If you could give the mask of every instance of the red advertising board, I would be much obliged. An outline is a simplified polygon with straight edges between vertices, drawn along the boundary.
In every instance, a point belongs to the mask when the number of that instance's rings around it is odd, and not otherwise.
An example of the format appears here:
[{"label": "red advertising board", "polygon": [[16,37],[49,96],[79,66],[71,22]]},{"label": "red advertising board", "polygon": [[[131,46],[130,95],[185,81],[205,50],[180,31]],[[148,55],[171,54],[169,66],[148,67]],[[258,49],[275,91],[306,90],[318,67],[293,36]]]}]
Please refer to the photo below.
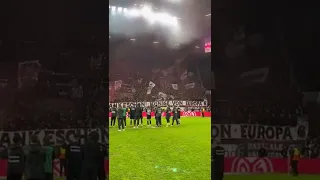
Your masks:
[{"label": "red advertising board", "polygon": [[[180,115],[186,117],[198,116],[202,116],[202,114],[203,113],[199,112],[183,111],[182,110]],[[204,116],[207,117],[211,117],[211,112],[204,112]],[[146,112],[143,112],[143,117],[147,117],[147,116]],[[162,112],[162,116],[165,117],[166,115],[165,111],[163,114]],[[154,112],[152,112],[151,115],[153,117],[155,116]],[[111,113],[109,113],[109,117],[111,117]],[[128,118],[128,113],[127,116]]]},{"label": "red advertising board", "polygon": [[[225,166],[224,168],[226,173],[233,173],[235,174],[244,173],[248,174],[253,173],[288,173],[288,159],[284,158],[268,158],[248,157],[226,157],[225,160]],[[301,159],[299,163],[299,173],[304,174],[320,174],[320,159]]]}]

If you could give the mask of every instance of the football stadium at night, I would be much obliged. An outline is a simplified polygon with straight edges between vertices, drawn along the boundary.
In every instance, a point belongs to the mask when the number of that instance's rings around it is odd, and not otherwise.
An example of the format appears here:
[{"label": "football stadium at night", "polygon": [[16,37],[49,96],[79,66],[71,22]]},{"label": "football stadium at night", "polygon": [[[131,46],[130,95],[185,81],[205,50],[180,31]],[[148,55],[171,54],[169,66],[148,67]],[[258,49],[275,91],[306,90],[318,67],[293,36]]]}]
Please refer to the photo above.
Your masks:
[{"label": "football stadium at night", "polygon": [[[109,81],[110,135],[110,179],[191,179],[210,179],[210,130],[211,116],[210,107],[211,93],[210,89],[211,79],[211,70],[210,7],[210,3],[205,6],[196,6],[197,1],[167,1],[152,1],[148,3],[142,3],[138,1],[127,3],[116,1],[110,1],[109,12],[109,39],[110,77]],[[123,120],[112,122],[113,117],[118,118],[117,113],[123,113]]]}]

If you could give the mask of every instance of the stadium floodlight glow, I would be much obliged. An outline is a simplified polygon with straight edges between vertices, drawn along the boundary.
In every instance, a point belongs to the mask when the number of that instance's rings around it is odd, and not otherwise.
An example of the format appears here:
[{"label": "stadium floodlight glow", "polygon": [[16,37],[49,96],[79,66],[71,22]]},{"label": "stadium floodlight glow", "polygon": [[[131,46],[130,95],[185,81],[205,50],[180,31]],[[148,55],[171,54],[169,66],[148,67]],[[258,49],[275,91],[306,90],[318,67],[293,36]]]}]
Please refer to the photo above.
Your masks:
[{"label": "stadium floodlight glow", "polygon": [[129,39],[132,41],[136,41],[136,39],[132,38],[133,39]]},{"label": "stadium floodlight glow", "polygon": [[138,17],[142,14],[141,13],[138,9],[134,8],[128,11],[128,15],[130,15],[132,17]]},{"label": "stadium floodlight glow", "polygon": [[123,9],[122,7],[118,7],[117,10],[119,13],[122,13]]},{"label": "stadium floodlight glow", "polygon": [[155,41],[152,43],[157,44],[160,42]]},{"label": "stadium floodlight glow", "polygon": [[156,17],[157,17],[157,19],[161,24],[169,26],[167,25],[177,25],[177,20],[178,19],[174,18],[168,14],[166,13],[158,13]]},{"label": "stadium floodlight glow", "polygon": [[211,13],[210,13],[206,15],[205,16],[209,17],[207,16],[211,16]]},{"label": "stadium floodlight glow", "polygon": [[143,17],[147,22],[151,24],[158,23],[168,27],[172,26],[175,28],[179,28],[179,19],[181,19],[182,18],[175,17],[167,13],[163,12],[155,12],[153,8],[150,5],[146,4],[145,5],[139,4],[135,4],[135,6],[134,7],[129,9],[127,8],[117,6],[113,6],[109,5],[110,10],[112,15],[115,15],[116,13],[121,14],[127,17],[132,18],[136,18]]},{"label": "stadium floodlight glow", "polygon": [[116,6],[111,6],[111,11],[113,15],[115,14],[116,10]]},{"label": "stadium floodlight glow", "polygon": [[155,14],[156,13],[152,12],[152,10],[151,6],[146,5],[145,4],[141,10],[140,9],[141,14],[149,23],[153,24],[155,21]]}]

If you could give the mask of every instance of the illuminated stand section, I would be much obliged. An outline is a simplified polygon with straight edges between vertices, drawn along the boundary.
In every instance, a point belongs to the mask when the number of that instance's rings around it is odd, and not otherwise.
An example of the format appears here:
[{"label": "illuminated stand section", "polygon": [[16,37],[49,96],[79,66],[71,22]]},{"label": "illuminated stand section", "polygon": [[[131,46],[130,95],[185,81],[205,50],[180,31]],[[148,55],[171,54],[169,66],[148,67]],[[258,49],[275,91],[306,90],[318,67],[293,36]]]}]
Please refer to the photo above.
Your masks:
[{"label": "illuminated stand section", "polygon": [[153,24],[158,24],[170,27],[179,28],[179,19],[181,18],[176,17],[164,12],[158,12],[154,11],[152,7],[148,5],[141,5],[138,7],[130,8],[130,9],[122,7],[114,6],[110,6],[109,4],[109,10],[111,11],[111,15],[122,15],[128,18],[144,18],[148,23]]}]

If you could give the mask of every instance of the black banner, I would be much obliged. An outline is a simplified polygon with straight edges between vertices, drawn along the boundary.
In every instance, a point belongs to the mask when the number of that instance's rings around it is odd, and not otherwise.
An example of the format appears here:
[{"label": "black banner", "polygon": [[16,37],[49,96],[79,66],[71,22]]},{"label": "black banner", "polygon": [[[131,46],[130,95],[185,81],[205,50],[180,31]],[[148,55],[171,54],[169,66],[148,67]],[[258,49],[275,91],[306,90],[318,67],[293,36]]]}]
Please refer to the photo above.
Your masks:
[{"label": "black banner", "polygon": [[50,143],[50,145],[60,145],[64,143],[70,143],[74,141],[75,137],[79,137],[82,144],[86,142],[85,141],[90,134],[95,133],[96,133],[99,138],[100,143],[109,143],[108,134],[108,128],[101,128],[99,129],[73,129],[51,130],[30,131],[8,132],[1,132],[0,135],[0,146],[8,146],[8,145],[13,143],[13,138],[15,135],[20,136],[23,140],[23,145],[28,145],[29,143],[29,138],[33,135],[37,135],[41,143],[43,143],[43,140],[45,136],[49,137]]}]

